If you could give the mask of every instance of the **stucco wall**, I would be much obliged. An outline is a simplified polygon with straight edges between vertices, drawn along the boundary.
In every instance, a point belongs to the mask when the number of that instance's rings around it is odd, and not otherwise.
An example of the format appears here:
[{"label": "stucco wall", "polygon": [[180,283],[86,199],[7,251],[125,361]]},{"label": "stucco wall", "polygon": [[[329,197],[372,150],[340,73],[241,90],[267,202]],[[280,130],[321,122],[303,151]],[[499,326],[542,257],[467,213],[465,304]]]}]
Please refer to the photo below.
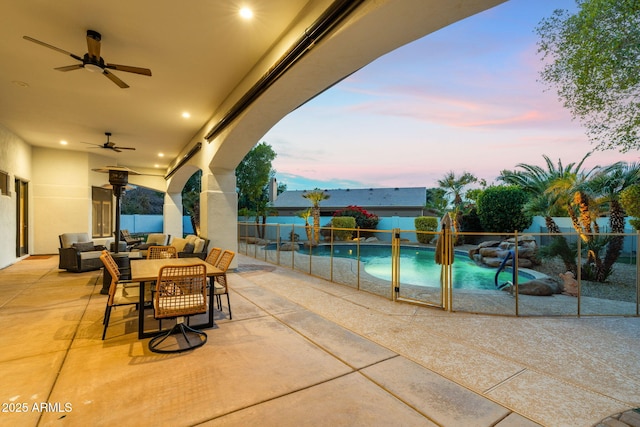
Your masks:
[{"label": "stucco wall", "polygon": [[[31,147],[22,140],[0,124],[0,170],[9,174],[9,183],[10,195],[0,195],[0,235],[2,238],[2,243],[0,246],[0,268],[4,268],[16,261],[16,204],[15,183],[14,182],[16,178],[29,182],[31,181]],[[33,243],[33,237],[30,235],[29,248]]]},{"label": "stucco wall", "polygon": [[59,246],[59,235],[66,232],[91,232],[91,186],[89,180],[89,156],[85,153],[36,147],[32,147],[33,175],[33,184],[31,189],[34,203],[34,220],[31,229],[35,239],[32,254],[57,254]]}]

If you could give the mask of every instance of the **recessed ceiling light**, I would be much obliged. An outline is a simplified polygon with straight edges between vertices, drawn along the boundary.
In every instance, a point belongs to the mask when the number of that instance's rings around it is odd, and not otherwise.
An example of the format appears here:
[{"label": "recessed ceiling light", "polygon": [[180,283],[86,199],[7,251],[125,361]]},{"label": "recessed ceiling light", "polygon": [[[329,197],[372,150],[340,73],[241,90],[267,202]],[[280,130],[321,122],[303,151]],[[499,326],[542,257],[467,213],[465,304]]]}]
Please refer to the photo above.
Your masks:
[{"label": "recessed ceiling light", "polygon": [[183,118],[190,118],[191,116],[189,112],[183,112],[182,115]]},{"label": "recessed ceiling light", "polygon": [[164,153],[158,153],[158,157],[164,157]]},{"label": "recessed ceiling light", "polygon": [[62,145],[66,145],[69,143],[65,140],[61,140],[60,143]]},{"label": "recessed ceiling light", "polygon": [[250,19],[253,17],[253,13],[251,9],[247,7],[242,7],[239,12],[241,17],[244,19]]},{"label": "recessed ceiling light", "polygon": [[155,164],[154,166],[155,168],[159,168],[161,166],[159,164]]}]

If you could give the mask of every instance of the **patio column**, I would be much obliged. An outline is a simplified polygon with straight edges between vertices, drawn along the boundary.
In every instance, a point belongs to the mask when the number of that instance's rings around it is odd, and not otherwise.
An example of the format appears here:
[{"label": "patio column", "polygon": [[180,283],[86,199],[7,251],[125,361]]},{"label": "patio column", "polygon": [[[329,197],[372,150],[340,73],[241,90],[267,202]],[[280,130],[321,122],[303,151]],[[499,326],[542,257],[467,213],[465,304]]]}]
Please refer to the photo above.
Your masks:
[{"label": "patio column", "polygon": [[183,213],[182,196],[181,191],[177,193],[165,193],[163,214],[164,224],[163,234],[169,234],[173,237],[183,237]]},{"label": "patio column", "polygon": [[[207,169],[203,171],[201,184],[200,205],[200,218],[201,234],[210,240],[209,249],[213,247],[219,247],[237,252],[237,199],[235,170],[217,170],[213,172]],[[237,265],[237,260],[235,258],[230,266],[234,269]]]}]

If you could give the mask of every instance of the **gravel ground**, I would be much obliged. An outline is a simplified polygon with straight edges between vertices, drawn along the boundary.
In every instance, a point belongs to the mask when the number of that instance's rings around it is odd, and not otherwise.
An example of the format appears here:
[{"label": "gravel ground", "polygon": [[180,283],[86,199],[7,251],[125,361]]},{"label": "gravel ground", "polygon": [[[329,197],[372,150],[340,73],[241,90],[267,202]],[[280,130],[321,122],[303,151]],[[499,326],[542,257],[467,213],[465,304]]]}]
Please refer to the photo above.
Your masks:
[{"label": "gravel ground", "polygon": [[[601,283],[589,281],[582,281],[581,295],[613,300],[632,302],[636,302],[637,294],[636,281],[637,276],[636,265],[616,263],[614,267],[613,272],[605,283]],[[542,265],[534,268],[535,270],[546,274],[556,280],[561,281],[557,274],[565,272],[564,264],[558,259],[544,259]]]}]

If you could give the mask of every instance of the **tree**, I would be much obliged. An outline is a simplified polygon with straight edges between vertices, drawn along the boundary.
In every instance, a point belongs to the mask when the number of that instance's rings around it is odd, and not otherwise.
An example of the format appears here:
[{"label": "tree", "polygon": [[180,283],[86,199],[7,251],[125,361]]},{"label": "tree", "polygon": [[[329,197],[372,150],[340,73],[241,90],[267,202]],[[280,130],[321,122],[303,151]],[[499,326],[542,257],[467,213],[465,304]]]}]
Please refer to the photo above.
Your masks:
[{"label": "tree", "polygon": [[456,245],[463,242],[463,238],[458,236],[461,226],[463,211],[463,191],[465,187],[478,181],[478,179],[472,174],[468,172],[463,172],[461,176],[458,178],[452,170],[445,175],[443,179],[437,181],[440,188],[445,191],[445,195],[451,199],[453,207],[451,215],[454,232],[457,236],[454,241]]},{"label": "tree", "polygon": [[[308,221],[311,216],[311,208],[308,208],[308,209],[298,212],[298,217],[303,218],[305,222],[305,230],[307,238],[307,240],[311,245],[313,237],[312,234],[312,229]],[[292,240],[293,242],[293,237]]]},{"label": "tree", "polygon": [[[271,180],[275,176],[275,172],[272,168],[272,161],[275,159],[276,155],[271,146],[264,142],[253,147],[236,168],[236,183],[238,194],[238,207],[239,211],[248,212],[255,216],[256,226],[258,237],[264,238],[264,225],[266,222],[266,218],[271,211],[270,207],[269,198],[268,186]],[[262,216],[262,221],[263,227],[259,227],[259,223]]]},{"label": "tree", "polygon": [[586,126],[589,138],[597,145],[596,149],[608,149],[617,148],[623,152],[639,148],[638,130],[640,123],[640,103],[638,99],[640,83],[640,4],[637,0],[577,0],[579,11],[574,15],[565,10],[556,10],[551,17],[542,20],[536,30],[540,38],[538,50],[545,65],[540,74],[544,82],[555,88],[565,107]]},{"label": "tree", "polygon": [[[608,167],[603,168],[599,171],[586,183],[585,187],[591,194],[594,201],[601,206],[608,207],[610,233],[624,233],[625,219],[625,212],[621,203],[621,194],[628,188],[640,182],[640,168],[638,164],[632,163],[618,162]],[[621,254],[625,237],[621,235],[605,238],[606,249],[602,263],[596,264],[595,281],[603,282],[611,274],[613,266]]]},{"label": "tree", "polygon": [[463,201],[463,189],[467,186],[478,181],[478,179],[472,174],[468,172],[463,172],[461,176],[457,178],[453,171],[450,171],[441,179],[437,181],[440,188],[445,189],[445,195],[450,197],[453,205],[454,209],[462,205]]},{"label": "tree", "polygon": [[583,163],[592,153],[587,153],[580,162],[564,166],[559,158],[556,166],[547,155],[542,155],[546,163],[546,169],[540,166],[521,163],[515,166],[521,170],[510,171],[503,170],[497,179],[509,185],[515,185],[521,188],[531,197],[524,208],[530,215],[539,215],[544,217],[546,226],[550,233],[560,233],[560,229],[552,217],[566,214],[566,201],[559,192],[550,192],[549,188],[558,180],[565,180],[580,174]]},{"label": "tree", "polygon": [[445,196],[446,192],[443,188],[428,188],[426,191],[426,201],[425,208],[430,211],[434,214],[438,216],[442,216],[446,210],[448,205],[448,201]]},{"label": "tree", "polygon": [[189,217],[195,234],[200,236],[200,201],[201,185],[202,171],[198,170],[186,182],[182,190],[183,215],[188,215]]},{"label": "tree", "polygon": [[142,187],[137,187],[130,190],[126,190],[122,196],[121,201],[121,213],[124,215],[132,215],[136,214],[149,215],[158,215],[163,213],[164,197],[164,193]]},{"label": "tree", "polygon": [[319,244],[320,226],[320,210],[319,205],[321,201],[328,199],[330,195],[321,190],[317,188],[315,190],[308,192],[304,192],[302,196],[307,199],[313,204],[311,209],[313,220],[313,241],[310,241],[310,244]]},{"label": "tree", "polygon": [[489,232],[504,233],[512,233],[515,231],[521,231],[529,227],[532,222],[532,216],[527,214],[523,210],[523,205],[527,202],[528,197],[525,191],[516,186],[491,186],[484,191],[480,196],[478,202],[478,212],[483,229]]},{"label": "tree", "polygon": [[640,230],[640,184],[636,184],[628,187],[620,193],[620,202],[626,213],[633,217],[633,218],[629,220],[630,224],[637,230]]}]

